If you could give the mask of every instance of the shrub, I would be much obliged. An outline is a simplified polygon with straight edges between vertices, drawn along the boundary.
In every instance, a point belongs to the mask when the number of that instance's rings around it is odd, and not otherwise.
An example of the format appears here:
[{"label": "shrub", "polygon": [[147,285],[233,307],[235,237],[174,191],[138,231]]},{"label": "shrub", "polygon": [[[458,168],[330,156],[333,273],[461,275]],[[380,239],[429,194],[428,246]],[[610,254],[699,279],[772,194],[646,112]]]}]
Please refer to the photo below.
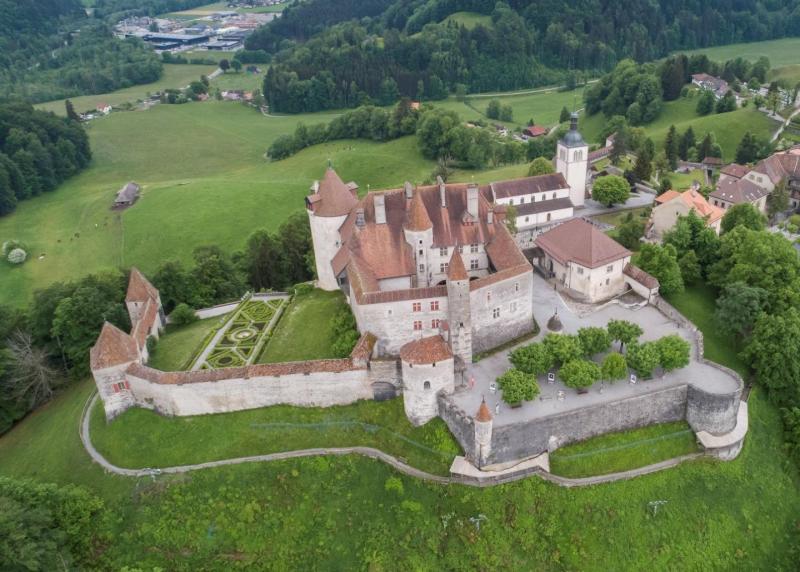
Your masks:
[{"label": "shrub", "polygon": [[689,364],[690,352],[690,344],[680,336],[674,334],[663,337],[656,342],[656,345],[660,355],[660,365],[666,371],[670,371],[680,368],[685,367]]},{"label": "shrub", "polygon": [[589,357],[608,350],[611,344],[611,339],[606,329],[599,327],[587,327],[578,329],[578,337],[582,347],[586,356]]},{"label": "shrub", "polygon": [[192,323],[198,319],[198,318],[195,312],[190,306],[185,303],[181,303],[176,306],[170,316],[172,323],[176,325],[184,325]]},{"label": "shrub", "polygon": [[332,347],[333,354],[337,357],[342,358],[349,356],[359,339],[359,334],[356,328],[355,318],[351,312],[349,307],[342,307],[332,319],[333,340]]},{"label": "shrub", "polygon": [[27,256],[26,251],[20,248],[15,248],[8,253],[7,258],[8,262],[15,264],[22,264],[26,260]]},{"label": "shrub", "polygon": [[519,348],[511,352],[510,357],[510,361],[515,368],[527,374],[537,375],[545,373],[553,367],[554,363],[554,358],[552,354],[545,345],[538,343],[534,343],[529,345]]},{"label": "shrub", "polygon": [[294,286],[294,291],[296,295],[303,295],[310,294],[314,289],[313,285],[308,283],[301,283]]},{"label": "shrub", "polygon": [[3,242],[2,246],[0,249],[0,253],[4,258],[8,256],[12,250],[17,249],[27,250],[27,248],[22,242],[15,240],[10,240]]},{"label": "shrub", "polygon": [[543,343],[558,364],[562,365],[570,361],[581,358],[585,353],[578,337],[573,335],[557,334],[550,333],[545,336]]},{"label": "shrub", "polygon": [[498,384],[503,393],[503,400],[510,405],[515,405],[519,404],[523,401],[532,400],[539,394],[540,390],[535,376],[526,373],[517,369],[510,369],[496,379]]},{"label": "shrub", "polygon": [[601,378],[601,368],[595,363],[587,360],[577,359],[566,363],[560,370],[559,375],[566,386],[577,389],[589,387]]},{"label": "shrub", "polygon": [[627,376],[627,363],[624,356],[616,351],[606,356],[602,363],[601,370],[602,379],[611,382],[618,380],[623,379]]},{"label": "shrub", "polygon": [[641,344],[633,342],[629,345],[626,358],[628,364],[641,378],[650,378],[655,368],[659,365],[661,358],[660,352],[656,344],[652,342],[646,342]]}]

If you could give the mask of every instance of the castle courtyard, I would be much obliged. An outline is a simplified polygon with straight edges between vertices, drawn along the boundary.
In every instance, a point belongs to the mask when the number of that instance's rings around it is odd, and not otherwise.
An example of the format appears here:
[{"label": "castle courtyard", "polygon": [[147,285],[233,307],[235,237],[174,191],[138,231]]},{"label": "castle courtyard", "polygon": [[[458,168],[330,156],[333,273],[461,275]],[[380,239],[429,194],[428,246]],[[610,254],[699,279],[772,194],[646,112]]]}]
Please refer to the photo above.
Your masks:
[{"label": "castle courtyard", "polygon": [[[614,383],[596,383],[584,395],[563,385],[559,380],[549,384],[546,375],[539,378],[541,393],[534,401],[526,402],[519,408],[511,408],[503,400],[499,389],[493,392],[491,387],[499,376],[512,366],[509,361],[510,350],[505,350],[468,365],[463,387],[458,387],[451,399],[465,412],[477,411],[484,396],[493,415],[495,426],[507,425],[644,395],[689,383],[709,393],[727,394],[738,390],[738,381],[724,370],[698,361],[693,332],[667,317],[651,305],[631,308],[615,303],[595,307],[595,311],[583,304],[567,303],[560,293],[554,290],[552,284],[534,272],[533,297],[534,316],[541,331],[536,337],[519,345],[525,345],[541,340],[548,333],[547,324],[556,309],[563,326],[561,333],[575,334],[580,327],[605,327],[610,320],[625,320],[638,324],[644,331],[640,341],[656,340],[666,335],[677,334],[692,343],[691,361],[687,367],[668,373],[662,377],[657,373],[651,380],[638,380],[635,385],[624,379]],[[475,382],[470,389],[470,379]]]}]

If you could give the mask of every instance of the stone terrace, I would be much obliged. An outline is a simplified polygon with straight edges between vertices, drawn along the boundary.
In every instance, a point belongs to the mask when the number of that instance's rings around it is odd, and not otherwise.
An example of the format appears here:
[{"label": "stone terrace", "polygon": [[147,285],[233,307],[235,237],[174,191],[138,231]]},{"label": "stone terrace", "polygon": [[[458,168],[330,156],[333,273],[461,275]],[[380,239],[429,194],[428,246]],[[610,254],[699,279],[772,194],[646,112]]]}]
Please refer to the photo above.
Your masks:
[{"label": "stone terrace", "polygon": [[[650,341],[669,334],[678,334],[692,343],[692,359],[688,367],[632,385],[626,379],[610,384],[595,384],[583,395],[557,381],[551,385],[543,375],[539,380],[541,392],[535,401],[527,402],[520,408],[512,409],[502,401],[501,392],[491,393],[490,384],[511,366],[505,351],[468,365],[466,379],[474,378],[474,388],[460,388],[453,396],[454,402],[470,416],[478,410],[482,396],[486,398],[497,426],[543,417],[604,403],[642,395],[689,383],[709,393],[728,394],[737,391],[741,382],[723,369],[702,363],[696,355],[693,332],[667,317],[654,307],[648,306],[632,309],[613,303],[591,313],[578,315],[553,287],[539,276],[535,275],[533,292],[534,314],[537,322],[542,330],[535,340],[540,341],[547,333],[546,324],[557,308],[563,327],[562,333],[575,334],[580,327],[593,326],[605,327],[611,319],[622,319],[639,324],[644,331],[641,341]],[[558,400],[558,391],[563,391],[565,398]],[[497,403],[500,403],[500,414],[495,414]]]}]

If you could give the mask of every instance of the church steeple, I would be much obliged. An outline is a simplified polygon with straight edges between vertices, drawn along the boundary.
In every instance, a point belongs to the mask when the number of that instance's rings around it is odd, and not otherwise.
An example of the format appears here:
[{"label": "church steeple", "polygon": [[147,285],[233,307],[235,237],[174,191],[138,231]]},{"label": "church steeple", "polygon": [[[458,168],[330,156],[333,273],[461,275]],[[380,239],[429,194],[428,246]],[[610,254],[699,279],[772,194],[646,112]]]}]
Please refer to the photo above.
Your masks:
[{"label": "church steeple", "polygon": [[556,157],[556,171],[564,176],[570,188],[570,198],[575,208],[584,207],[588,166],[588,145],[578,130],[578,112],[573,112],[570,117],[570,130],[558,141]]}]

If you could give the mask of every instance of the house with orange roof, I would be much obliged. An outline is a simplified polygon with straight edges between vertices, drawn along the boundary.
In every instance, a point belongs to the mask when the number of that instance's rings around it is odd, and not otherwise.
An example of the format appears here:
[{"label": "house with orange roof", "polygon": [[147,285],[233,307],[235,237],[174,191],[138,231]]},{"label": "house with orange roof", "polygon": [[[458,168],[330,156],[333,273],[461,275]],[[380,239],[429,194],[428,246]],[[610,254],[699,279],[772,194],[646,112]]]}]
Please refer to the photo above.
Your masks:
[{"label": "house with orange roof", "polygon": [[655,198],[656,205],[653,209],[650,220],[650,229],[649,236],[660,238],[677,223],[679,217],[687,216],[692,210],[700,217],[706,220],[707,225],[719,235],[722,218],[725,212],[722,208],[711,204],[702,194],[695,190],[691,189],[682,192],[671,190]]}]

